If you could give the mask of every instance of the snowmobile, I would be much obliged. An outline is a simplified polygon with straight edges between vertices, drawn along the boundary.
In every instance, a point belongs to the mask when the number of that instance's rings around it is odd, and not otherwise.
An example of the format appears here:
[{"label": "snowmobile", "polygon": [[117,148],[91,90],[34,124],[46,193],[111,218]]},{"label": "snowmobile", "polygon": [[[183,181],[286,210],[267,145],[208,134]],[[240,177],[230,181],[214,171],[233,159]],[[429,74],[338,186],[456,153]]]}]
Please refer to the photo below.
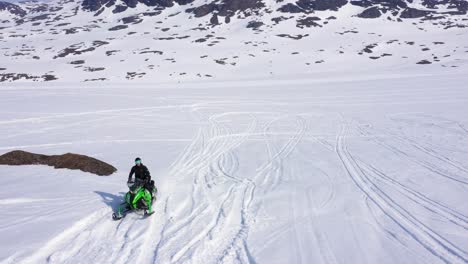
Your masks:
[{"label": "snowmobile", "polygon": [[127,183],[129,190],[124,197],[124,203],[120,204],[116,212],[114,212],[112,216],[113,220],[119,220],[126,216],[126,214],[132,211],[139,211],[143,210],[146,217],[154,213],[152,206],[156,200],[157,189],[154,184],[152,180],[148,183],[144,181],[139,179],[135,179],[135,181],[131,181]]}]

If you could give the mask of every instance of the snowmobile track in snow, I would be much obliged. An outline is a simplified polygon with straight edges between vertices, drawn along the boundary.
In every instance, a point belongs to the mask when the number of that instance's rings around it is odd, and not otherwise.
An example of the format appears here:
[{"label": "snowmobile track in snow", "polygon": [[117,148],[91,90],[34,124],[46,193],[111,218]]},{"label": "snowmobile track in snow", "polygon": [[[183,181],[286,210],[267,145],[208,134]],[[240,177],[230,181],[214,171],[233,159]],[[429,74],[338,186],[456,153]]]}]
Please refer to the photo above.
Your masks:
[{"label": "snowmobile track in snow", "polygon": [[336,151],[342,162],[345,169],[358,188],[388,216],[408,234],[430,252],[442,260],[447,263],[463,263],[468,262],[468,257],[466,252],[450,242],[420,221],[401,205],[397,203],[378,186],[370,178],[364,171],[353,156],[349,151],[346,142],[346,138],[350,124],[345,123],[340,134],[337,136]]}]

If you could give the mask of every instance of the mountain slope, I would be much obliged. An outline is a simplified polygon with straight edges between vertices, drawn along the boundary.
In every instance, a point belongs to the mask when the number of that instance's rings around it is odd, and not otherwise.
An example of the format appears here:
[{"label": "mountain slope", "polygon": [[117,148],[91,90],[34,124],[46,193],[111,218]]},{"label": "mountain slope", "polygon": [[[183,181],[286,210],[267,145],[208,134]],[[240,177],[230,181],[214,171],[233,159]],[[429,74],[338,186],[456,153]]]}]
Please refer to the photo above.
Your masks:
[{"label": "mountain slope", "polygon": [[465,1],[415,1],[411,3],[403,1],[303,1],[295,2],[228,1],[215,4],[196,0],[192,2],[151,3],[86,1],[82,2],[65,1],[41,3],[29,2],[21,4],[27,15],[6,20],[0,34],[0,46],[2,61],[0,68],[0,81],[24,80],[35,81],[54,80],[59,82],[92,81],[127,81],[154,82],[214,79],[242,79],[256,77],[281,77],[293,72],[297,75],[314,75],[334,72],[356,74],[372,69],[379,73],[391,71],[396,68],[413,68],[417,71],[464,71],[468,53],[466,27],[468,23]]}]

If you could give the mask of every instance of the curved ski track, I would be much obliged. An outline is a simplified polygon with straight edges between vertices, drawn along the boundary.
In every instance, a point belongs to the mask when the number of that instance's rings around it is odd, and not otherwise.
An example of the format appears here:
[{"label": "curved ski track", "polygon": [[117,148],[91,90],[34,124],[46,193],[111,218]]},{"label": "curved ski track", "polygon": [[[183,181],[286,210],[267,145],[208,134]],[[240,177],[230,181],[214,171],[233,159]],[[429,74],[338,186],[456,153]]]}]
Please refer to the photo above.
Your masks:
[{"label": "curved ski track", "polygon": [[[369,165],[360,165],[360,163],[348,149],[347,140],[349,126],[346,122],[337,138],[336,147],[336,151],[347,173],[351,178],[355,184],[366,196],[371,201],[387,216],[398,226],[413,239],[428,251],[445,263],[464,263],[468,262],[468,255],[466,251],[448,240],[428,226],[416,216],[395,200],[379,185],[374,181],[376,176],[386,181],[386,183],[395,186],[409,198],[431,210],[447,218],[466,230],[467,226],[466,217],[449,209],[438,203],[432,201],[423,195],[391,179],[381,172]],[[370,176],[369,172],[374,173],[374,177]]]}]

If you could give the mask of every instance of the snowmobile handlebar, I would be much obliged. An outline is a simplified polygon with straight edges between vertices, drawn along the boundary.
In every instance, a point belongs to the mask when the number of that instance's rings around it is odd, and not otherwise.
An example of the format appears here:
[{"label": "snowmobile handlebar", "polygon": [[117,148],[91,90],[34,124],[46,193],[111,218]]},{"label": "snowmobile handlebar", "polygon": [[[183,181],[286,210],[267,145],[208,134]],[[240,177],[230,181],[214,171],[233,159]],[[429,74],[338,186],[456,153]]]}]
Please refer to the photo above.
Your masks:
[{"label": "snowmobile handlebar", "polygon": [[127,184],[128,188],[130,188],[136,183],[133,181],[128,181]]},{"label": "snowmobile handlebar", "polygon": [[133,179],[127,182],[127,185],[129,189],[133,189],[134,188],[137,186],[143,186],[145,183],[145,181],[137,178],[138,179]]}]

